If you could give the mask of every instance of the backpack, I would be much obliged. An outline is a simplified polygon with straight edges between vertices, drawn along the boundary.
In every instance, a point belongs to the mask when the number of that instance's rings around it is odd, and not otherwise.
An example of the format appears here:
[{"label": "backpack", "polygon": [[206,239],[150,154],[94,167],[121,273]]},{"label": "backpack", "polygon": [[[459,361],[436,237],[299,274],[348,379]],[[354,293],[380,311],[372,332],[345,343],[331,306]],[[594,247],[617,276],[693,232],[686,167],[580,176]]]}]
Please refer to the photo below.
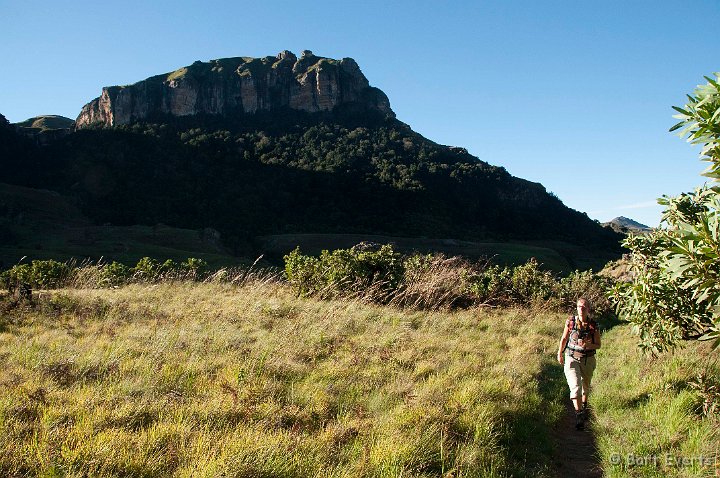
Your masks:
[{"label": "backpack", "polygon": [[573,315],[568,320],[568,328],[570,332],[566,345],[566,350],[570,350],[570,354],[575,358],[581,358],[595,355],[596,350],[586,350],[583,348],[576,345],[578,340],[581,339],[585,340],[589,338],[594,344],[594,333],[597,329],[597,323],[591,319],[587,324],[587,329],[581,330],[577,327],[577,317]]}]

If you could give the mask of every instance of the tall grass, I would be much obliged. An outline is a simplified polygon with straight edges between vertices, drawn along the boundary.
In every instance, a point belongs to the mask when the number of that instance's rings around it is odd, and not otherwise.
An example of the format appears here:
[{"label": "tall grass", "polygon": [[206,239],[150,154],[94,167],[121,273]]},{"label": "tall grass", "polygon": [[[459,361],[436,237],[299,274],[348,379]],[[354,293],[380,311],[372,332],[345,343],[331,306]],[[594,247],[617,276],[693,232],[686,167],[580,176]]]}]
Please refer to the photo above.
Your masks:
[{"label": "tall grass", "polygon": [[553,476],[549,431],[563,411],[564,382],[559,378],[551,359],[563,320],[562,316],[518,309],[492,310],[485,308],[427,312],[364,303],[360,300],[324,301],[297,297],[289,288],[266,275],[244,276],[233,281],[181,282],[127,285],[116,289],[66,289],[44,294],[31,305],[3,299],[0,304],[0,476],[101,476],[376,477],[447,476],[462,477]]}]

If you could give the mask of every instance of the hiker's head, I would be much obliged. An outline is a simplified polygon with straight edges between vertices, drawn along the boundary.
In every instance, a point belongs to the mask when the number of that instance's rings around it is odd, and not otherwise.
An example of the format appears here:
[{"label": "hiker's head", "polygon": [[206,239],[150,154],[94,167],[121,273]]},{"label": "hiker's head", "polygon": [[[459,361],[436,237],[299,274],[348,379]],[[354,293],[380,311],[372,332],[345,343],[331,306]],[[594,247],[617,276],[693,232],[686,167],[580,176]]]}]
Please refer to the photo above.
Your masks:
[{"label": "hiker's head", "polygon": [[589,316],[589,313],[591,309],[590,302],[586,298],[582,297],[577,300],[577,310],[578,316],[582,317],[583,319]]}]

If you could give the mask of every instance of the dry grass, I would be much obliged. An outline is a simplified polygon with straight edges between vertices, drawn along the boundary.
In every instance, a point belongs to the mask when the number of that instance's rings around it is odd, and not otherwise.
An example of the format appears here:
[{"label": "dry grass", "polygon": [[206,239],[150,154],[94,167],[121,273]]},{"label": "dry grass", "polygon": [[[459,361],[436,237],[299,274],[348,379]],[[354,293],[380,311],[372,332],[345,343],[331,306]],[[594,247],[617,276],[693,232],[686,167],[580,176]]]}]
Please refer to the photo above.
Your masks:
[{"label": "dry grass", "polygon": [[361,300],[325,301],[296,298],[288,288],[266,276],[238,278],[235,282],[137,284],[115,289],[69,289],[46,295],[33,306],[2,305],[0,324],[0,471],[3,476],[255,476],[380,477],[435,476],[551,476],[547,430],[562,412],[563,381],[548,372],[563,318],[555,314],[537,314],[519,310],[492,311],[477,309],[454,312],[420,312],[364,304]]},{"label": "dry grass", "polygon": [[441,254],[432,255],[427,267],[412,269],[408,271],[398,292],[391,297],[390,303],[397,306],[406,307],[422,310],[447,310],[455,306],[472,304],[473,299],[464,288],[467,281],[466,277],[476,271],[480,266],[472,264],[458,257],[447,257]]}]

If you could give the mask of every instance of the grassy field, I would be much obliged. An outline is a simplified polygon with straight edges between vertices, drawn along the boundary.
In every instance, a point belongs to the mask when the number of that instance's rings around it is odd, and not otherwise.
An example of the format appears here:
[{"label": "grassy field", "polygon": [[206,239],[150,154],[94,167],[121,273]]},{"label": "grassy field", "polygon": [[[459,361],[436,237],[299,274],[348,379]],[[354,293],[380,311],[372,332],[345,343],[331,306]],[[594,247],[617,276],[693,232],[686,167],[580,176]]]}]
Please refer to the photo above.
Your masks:
[{"label": "grassy field", "polygon": [[[16,304],[5,296],[0,302],[0,476],[351,477],[442,477],[558,476],[563,456],[563,435],[558,430],[568,393],[562,372],[554,357],[564,315],[518,309],[474,309],[458,311],[420,312],[354,302],[295,298],[287,285],[266,280],[240,285],[184,282],[130,285],[117,289],[70,289],[38,292],[33,304]],[[718,378],[717,356],[702,343],[656,359],[640,356],[627,326],[606,324],[592,401],[594,417],[591,426],[606,477],[712,476],[715,464],[701,465],[696,459],[716,457],[719,445],[717,416],[701,417],[702,398],[687,382],[701,371]],[[696,465],[666,466],[666,455],[696,460]],[[637,465],[637,460],[657,456],[657,463]]]},{"label": "grassy field", "polygon": [[285,285],[271,284],[237,286],[179,283],[129,286],[113,290],[66,290],[42,294],[33,307],[13,307],[5,300],[0,333],[0,439],[0,476],[211,476],[266,477],[553,476],[551,428],[564,410],[560,399],[565,385],[552,359],[561,320],[556,314],[533,314],[522,310],[421,313],[348,302],[325,302],[295,298]]}]

